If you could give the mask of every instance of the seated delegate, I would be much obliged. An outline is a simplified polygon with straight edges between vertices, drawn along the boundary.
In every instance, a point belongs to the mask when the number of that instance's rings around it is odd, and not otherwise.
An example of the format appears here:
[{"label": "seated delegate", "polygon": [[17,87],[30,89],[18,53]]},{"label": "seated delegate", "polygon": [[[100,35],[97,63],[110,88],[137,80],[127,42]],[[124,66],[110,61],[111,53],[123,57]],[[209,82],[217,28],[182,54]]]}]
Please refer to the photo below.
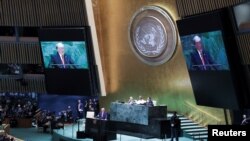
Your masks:
[{"label": "seated delegate", "polygon": [[146,104],[146,101],[141,97],[143,96],[139,96],[139,98],[136,102],[136,104],[138,104],[142,105]]},{"label": "seated delegate", "polygon": [[135,101],[131,95],[127,103],[133,105],[131,104],[135,104]]},{"label": "seated delegate", "polygon": [[151,107],[155,106],[154,105],[152,100],[151,97],[148,97],[146,102],[146,106]]},{"label": "seated delegate", "polygon": [[146,101],[141,97],[143,96],[139,96],[139,99],[138,100],[134,100],[132,96],[131,95],[127,103],[132,105],[135,104],[141,105],[145,105],[149,107],[153,107],[154,105],[153,101],[152,101],[151,97],[148,97]]}]

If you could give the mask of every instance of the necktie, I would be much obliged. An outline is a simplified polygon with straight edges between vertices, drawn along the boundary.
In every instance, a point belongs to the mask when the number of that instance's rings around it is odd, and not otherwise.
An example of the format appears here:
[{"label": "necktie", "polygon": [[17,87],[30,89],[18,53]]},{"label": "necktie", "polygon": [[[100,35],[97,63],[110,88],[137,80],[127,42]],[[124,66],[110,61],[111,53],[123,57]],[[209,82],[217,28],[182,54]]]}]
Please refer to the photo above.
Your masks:
[{"label": "necktie", "polygon": [[204,61],[203,53],[201,52],[200,52],[200,56],[202,63],[203,66],[206,71],[205,59]]},{"label": "necktie", "polygon": [[63,65],[63,68],[65,68],[64,56],[62,54],[61,59]]}]

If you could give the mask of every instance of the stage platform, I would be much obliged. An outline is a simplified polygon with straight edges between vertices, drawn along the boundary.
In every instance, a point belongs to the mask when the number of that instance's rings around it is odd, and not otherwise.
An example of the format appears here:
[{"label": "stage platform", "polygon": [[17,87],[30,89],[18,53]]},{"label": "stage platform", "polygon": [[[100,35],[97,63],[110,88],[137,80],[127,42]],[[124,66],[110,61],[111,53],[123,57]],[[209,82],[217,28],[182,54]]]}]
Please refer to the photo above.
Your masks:
[{"label": "stage platform", "polygon": [[[78,123],[74,123],[72,124],[66,124],[64,128],[65,129],[55,129],[53,132],[52,137],[52,141],[93,141],[93,139],[87,138],[85,138],[77,139],[77,135],[76,134],[78,130]],[[155,139],[157,138],[145,139],[131,136],[120,133],[115,135],[117,136],[117,139],[111,141],[170,141],[170,138],[166,139]],[[85,120],[82,120],[79,124],[79,131],[84,131],[85,129]],[[191,139],[183,137],[180,137],[179,141],[192,141]]]},{"label": "stage platform", "polygon": [[[54,130],[53,134],[47,133],[43,133],[42,130],[38,130],[36,127],[26,128],[11,128],[10,130],[10,134],[25,141],[93,141],[93,139],[86,138],[82,139],[77,139],[76,136],[76,131],[78,130],[78,126],[77,123],[73,123],[75,124],[66,124],[64,130],[62,129]],[[170,138],[164,140],[160,139],[153,138],[151,139],[142,139],[137,137],[126,135],[122,133],[118,133],[120,134],[115,134],[117,135],[117,139],[111,141],[170,141]],[[180,141],[192,141],[192,139],[184,137],[180,137],[179,140]],[[85,129],[85,123],[82,123],[82,129]]]},{"label": "stage platform", "polygon": [[77,139],[77,131],[84,131],[85,129],[85,119],[83,119],[81,120],[76,123],[69,124],[65,124],[64,129],[54,129],[53,132],[52,137],[52,141],[83,141],[81,140],[88,141],[93,141],[93,139],[86,138],[82,139]]}]

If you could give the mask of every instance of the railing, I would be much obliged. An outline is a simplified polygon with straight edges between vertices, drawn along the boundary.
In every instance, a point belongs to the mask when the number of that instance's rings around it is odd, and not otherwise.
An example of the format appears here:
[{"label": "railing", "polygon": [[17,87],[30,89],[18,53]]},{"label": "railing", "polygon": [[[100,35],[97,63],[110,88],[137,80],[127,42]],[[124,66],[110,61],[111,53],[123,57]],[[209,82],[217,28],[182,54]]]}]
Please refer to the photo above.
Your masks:
[{"label": "railing", "polygon": [[204,126],[208,126],[206,125],[211,124],[219,125],[224,123],[224,121],[223,121],[219,118],[205,111],[200,108],[189,102],[185,102],[183,105],[183,110],[185,110],[184,114],[189,118],[194,121]]}]

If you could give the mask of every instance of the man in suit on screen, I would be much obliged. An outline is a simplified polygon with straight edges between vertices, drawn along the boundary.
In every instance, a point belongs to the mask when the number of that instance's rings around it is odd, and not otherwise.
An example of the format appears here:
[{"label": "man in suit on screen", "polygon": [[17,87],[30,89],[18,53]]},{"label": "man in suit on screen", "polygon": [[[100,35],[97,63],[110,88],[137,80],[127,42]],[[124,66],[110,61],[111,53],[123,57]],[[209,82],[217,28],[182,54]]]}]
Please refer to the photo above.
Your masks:
[{"label": "man in suit on screen", "polygon": [[75,68],[74,62],[71,58],[70,55],[69,55],[65,53],[64,44],[61,42],[60,42],[56,44],[56,48],[57,52],[56,54],[51,55],[50,67],[53,68],[58,68],[62,69],[71,68]]},{"label": "man in suit on screen", "polygon": [[217,70],[217,66],[214,62],[211,56],[210,57],[210,53],[203,48],[203,46],[202,42],[201,37],[200,38],[197,34],[196,36],[194,36],[193,40],[195,48],[193,52],[190,54],[191,58],[191,70]]}]

